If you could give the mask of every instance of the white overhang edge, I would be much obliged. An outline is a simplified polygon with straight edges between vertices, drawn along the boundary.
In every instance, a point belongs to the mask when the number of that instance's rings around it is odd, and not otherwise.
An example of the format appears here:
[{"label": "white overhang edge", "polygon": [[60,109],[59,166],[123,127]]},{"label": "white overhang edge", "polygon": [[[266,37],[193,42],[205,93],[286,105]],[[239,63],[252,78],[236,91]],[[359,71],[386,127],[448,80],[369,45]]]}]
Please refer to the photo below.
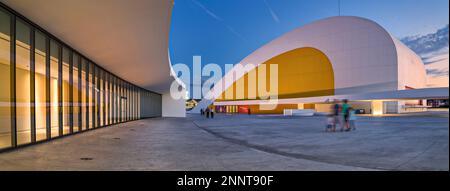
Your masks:
[{"label": "white overhang edge", "polygon": [[365,101],[382,100],[386,101],[405,100],[433,99],[449,99],[449,90],[448,86],[443,88],[431,88],[419,89],[403,90],[391,91],[375,92],[358,94],[344,95],[322,96],[318,97],[298,98],[286,99],[282,99],[274,100],[270,102],[267,100],[254,100],[232,101],[227,101],[215,102],[214,105],[251,105],[274,104],[287,104],[310,103],[327,103],[332,101],[336,99],[341,100],[346,99],[350,101]]}]

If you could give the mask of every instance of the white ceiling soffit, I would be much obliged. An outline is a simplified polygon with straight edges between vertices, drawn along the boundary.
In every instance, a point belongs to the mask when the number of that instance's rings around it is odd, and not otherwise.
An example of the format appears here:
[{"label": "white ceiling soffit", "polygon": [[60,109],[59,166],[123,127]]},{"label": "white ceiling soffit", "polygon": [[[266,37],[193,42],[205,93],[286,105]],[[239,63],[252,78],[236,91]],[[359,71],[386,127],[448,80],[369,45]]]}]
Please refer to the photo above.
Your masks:
[{"label": "white ceiling soffit", "polygon": [[168,40],[169,36],[171,12],[174,0],[0,0],[2,2],[26,17],[92,60],[109,71],[122,78],[143,88],[160,93],[167,93],[173,79],[170,75],[170,65],[168,55]]}]

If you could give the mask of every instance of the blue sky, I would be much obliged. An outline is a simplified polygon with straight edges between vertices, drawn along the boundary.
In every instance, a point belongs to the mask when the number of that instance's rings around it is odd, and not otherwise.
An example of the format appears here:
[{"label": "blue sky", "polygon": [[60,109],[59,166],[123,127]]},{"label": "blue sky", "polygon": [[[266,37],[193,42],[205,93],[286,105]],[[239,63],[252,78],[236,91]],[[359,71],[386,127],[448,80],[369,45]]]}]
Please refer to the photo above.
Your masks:
[{"label": "blue sky", "polygon": [[[192,66],[192,55],[202,55],[202,64],[215,63],[220,65],[237,63],[255,50],[279,36],[296,28],[320,19],[339,15],[338,0],[176,0],[173,8],[169,47],[172,64],[183,63]],[[373,20],[381,25],[397,38],[432,33],[449,24],[449,0],[341,0],[341,15],[347,15],[364,17]]]}]

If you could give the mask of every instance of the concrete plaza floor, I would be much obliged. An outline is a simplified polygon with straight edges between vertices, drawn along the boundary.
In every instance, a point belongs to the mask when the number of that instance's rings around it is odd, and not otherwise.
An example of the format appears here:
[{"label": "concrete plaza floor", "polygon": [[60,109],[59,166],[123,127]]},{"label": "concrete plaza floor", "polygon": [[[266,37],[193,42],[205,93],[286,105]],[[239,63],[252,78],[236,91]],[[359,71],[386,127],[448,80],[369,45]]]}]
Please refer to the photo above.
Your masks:
[{"label": "concrete plaza floor", "polygon": [[207,119],[198,115],[190,115],[186,118],[160,118],[140,120],[99,129],[11,151],[0,153],[0,170],[444,170],[449,171],[449,121],[448,112],[441,115],[415,116],[359,117],[356,131],[348,132],[324,133],[325,118],[320,116],[304,117],[258,116],[217,114],[215,119]]}]

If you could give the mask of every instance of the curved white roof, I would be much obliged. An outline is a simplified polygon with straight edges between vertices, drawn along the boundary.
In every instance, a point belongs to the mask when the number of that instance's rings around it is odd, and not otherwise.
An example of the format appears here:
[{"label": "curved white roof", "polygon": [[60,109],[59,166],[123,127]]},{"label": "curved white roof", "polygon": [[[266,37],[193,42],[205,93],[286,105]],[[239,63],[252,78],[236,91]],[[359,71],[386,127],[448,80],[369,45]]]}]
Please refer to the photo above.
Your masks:
[{"label": "curved white roof", "polygon": [[170,74],[170,65],[168,57],[168,48],[171,12],[173,5],[173,0],[128,1],[124,0],[9,0],[0,0],[2,2],[31,20],[69,45],[112,73],[130,82],[146,89],[160,93],[167,93],[174,78]]}]

